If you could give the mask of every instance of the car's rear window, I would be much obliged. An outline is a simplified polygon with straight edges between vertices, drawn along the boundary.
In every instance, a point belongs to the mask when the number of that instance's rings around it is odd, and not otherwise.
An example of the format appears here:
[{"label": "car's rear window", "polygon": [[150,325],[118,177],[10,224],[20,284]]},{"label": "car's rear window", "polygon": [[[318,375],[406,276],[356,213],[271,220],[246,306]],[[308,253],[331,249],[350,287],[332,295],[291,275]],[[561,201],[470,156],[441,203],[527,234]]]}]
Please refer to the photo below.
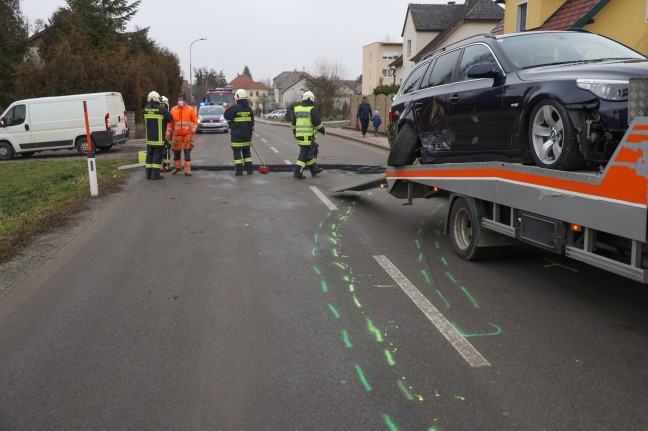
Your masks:
[{"label": "car's rear window", "polygon": [[646,59],[642,55],[614,41],[592,33],[568,32],[558,32],[554,33],[531,33],[502,38],[498,40],[503,50],[513,64],[520,68],[526,68],[552,64],[600,61],[615,59]]}]

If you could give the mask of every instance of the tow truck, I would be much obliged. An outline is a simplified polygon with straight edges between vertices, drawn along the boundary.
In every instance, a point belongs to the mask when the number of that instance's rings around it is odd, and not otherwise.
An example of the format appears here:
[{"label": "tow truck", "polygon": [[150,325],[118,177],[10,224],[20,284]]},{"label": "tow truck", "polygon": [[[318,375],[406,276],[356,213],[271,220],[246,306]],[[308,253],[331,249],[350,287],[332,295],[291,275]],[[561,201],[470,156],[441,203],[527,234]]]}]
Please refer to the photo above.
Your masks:
[{"label": "tow truck", "polygon": [[596,171],[568,172],[515,163],[496,162],[452,163],[387,167],[385,176],[339,188],[333,192],[359,191],[381,186],[388,188],[389,193],[411,205],[414,199],[447,196],[449,204],[445,222],[445,233],[449,234],[455,253],[465,260],[477,260],[496,254],[498,250],[522,242],[583,262],[642,283],[648,283],[648,95],[648,78],[630,79],[629,96],[629,128],[605,167]]}]

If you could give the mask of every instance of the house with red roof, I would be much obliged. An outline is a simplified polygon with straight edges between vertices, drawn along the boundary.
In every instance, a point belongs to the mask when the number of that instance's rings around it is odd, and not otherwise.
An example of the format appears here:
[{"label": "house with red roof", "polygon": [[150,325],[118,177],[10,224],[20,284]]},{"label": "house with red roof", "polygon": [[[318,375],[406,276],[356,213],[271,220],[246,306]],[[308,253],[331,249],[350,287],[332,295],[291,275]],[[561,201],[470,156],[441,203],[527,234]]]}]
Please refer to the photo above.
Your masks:
[{"label": "house with red roof", "polygon": [[243,89],[248,93],[248,98],[250,106],[254,111],[258,108],[262,111],[267,110],[269,104],[268,95],[268,88],[264,83],[255,81],[247,75],[240,74],[231,81],[228,85],[236,90]]}]

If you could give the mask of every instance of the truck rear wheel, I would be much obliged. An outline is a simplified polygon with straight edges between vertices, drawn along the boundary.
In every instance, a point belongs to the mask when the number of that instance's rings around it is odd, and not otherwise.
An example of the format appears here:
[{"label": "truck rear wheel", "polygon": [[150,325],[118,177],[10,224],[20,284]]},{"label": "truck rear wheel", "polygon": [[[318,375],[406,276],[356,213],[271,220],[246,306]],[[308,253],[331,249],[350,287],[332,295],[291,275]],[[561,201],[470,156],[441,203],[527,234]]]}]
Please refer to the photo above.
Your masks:
[{"label": "truck rear wheel", "polygon": [[479,221],[468,202],[465,198],[458,198],[454,203],[451,210],[449,223],[451,240],[456,254],[463,259],[469,261],[481,260],[489,255],[490,247],[477,247],[478,225]]},{"label": "truck rear wheel", "polygon": [[14,155],[14,151],[12,145],[6,142],[2,142],[1,144],[0,142],[0,160],[4,161],[13,159]]},{"label": "truck rear wheel", "polygon": [[414,128],[408,124],[404,124],[395,139],[389,154],[387,164],[390,166],[402,166],[411,165],[416,158],[416,149],[418,142],[418,137]]}]

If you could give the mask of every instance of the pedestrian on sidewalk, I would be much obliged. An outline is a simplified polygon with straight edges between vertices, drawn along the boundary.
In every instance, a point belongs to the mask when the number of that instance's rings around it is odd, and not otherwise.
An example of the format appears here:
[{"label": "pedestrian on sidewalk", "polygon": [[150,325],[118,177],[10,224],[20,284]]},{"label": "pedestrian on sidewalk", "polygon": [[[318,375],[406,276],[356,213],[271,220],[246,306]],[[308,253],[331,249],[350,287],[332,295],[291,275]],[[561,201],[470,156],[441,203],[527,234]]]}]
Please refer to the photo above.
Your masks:
[{"label": "pedestrian on sidewalk", "polygon": [[303,172],[304,168],[308,167],[313,178],[324,170],[316,164],[317,148],[316,138],[318,131],[325,135],[325,129],[321,121],[317,110],[314,106],[315,95],[310,91],[306,91],[302,97],[302,104],[294,107],[294,114],[292,118],[292,130],[294,135],[298,142],[300,149],[294,172],[293,178],[298,179],[305,179]]},{"label": "pedestrian on sidewalk", "polygon": [[193,136],[197,129],[198,123],[197,116],[193,108],[185,103],[185,97],[183,93],[178,96],[178,103],[172,110],[173,121],[169,126],[167,130],[167,140],[173,137],[172,144],[174,168],[171,172],[174,175],[182,170],[182,162],[181,158],[184,154],[184,173],[187,177],[192,175],[191,168],[191,151],[194,147]]},{"label": "pedestrian on sidewalk", "polygon": [[382,123],[382,119],[379,114],[379,112],[377,109],[374,113],[374,117],[373,115],[372,120],[374,128],[374,135],[377,136],[378,136],[378,130],[380,126]]},{"label": "pedestrian on sidewalk", "polygon": [[358,107],[356,118],[361,122],[361,128],[362,136],[365,137],[368,129],[370,119],[372,118],[372,107],[368,102],[366,96],[362,96],[362,101]]},{"label": "pedestrian on sidewalk", "polygon": [[224,116],[229,123],[231,131],[231,146],[233,153],[235,168],[235,176],[243,176],[243,163],[249,176],[253,174],[252,160],[250,149],[254,126],[254,114],[249,105],[247,92],[243,89],[240,89],[235,92],[235,104],[231,106],[225,111]]}]

